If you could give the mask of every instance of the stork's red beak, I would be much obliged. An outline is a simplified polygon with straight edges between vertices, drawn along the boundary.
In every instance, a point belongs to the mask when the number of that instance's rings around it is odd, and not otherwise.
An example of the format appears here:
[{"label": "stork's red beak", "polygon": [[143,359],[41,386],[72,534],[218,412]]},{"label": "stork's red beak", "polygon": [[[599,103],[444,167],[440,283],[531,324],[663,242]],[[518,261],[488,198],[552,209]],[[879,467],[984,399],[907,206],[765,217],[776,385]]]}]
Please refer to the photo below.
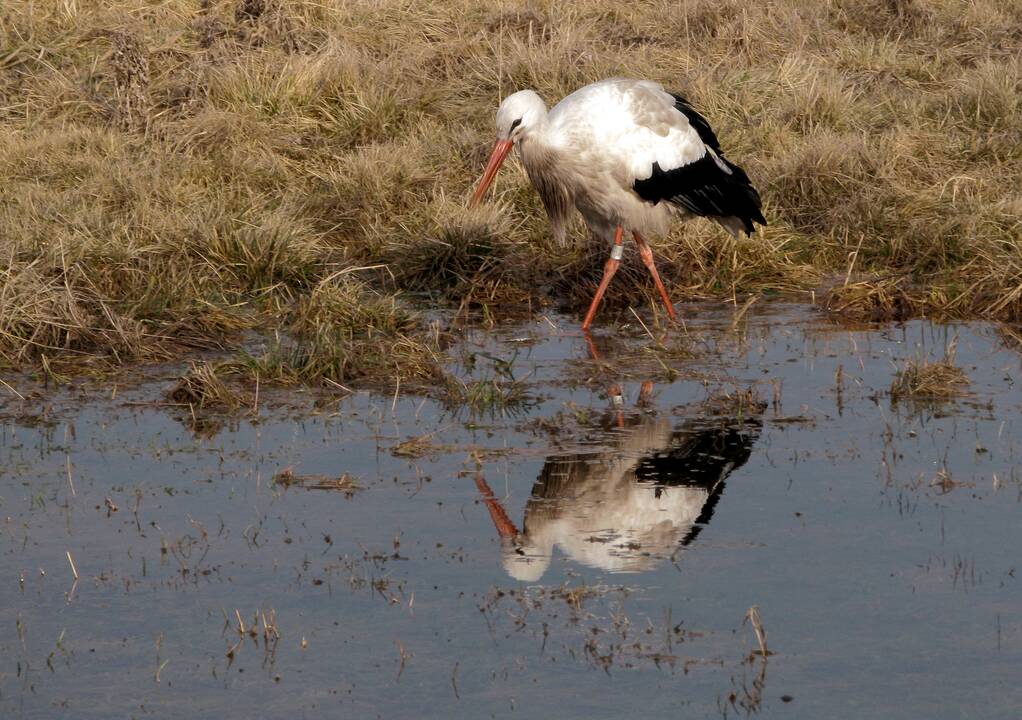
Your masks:
[{"label": "stork's red beak", "polygon": [[475,207],[480,201],[492,183],[501,165],[512,148],[514,143],[510,140],[499,140],[495,143],[483,175],[477,187],[470,200],[469,205],[470,208]]}]

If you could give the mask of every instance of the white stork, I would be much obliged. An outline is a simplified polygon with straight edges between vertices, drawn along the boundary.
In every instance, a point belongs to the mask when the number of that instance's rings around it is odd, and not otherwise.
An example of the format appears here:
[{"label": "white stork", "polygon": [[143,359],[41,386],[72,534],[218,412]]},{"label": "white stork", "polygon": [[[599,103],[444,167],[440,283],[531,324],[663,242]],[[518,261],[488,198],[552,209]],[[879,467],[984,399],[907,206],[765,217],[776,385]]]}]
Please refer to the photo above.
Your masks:
[{"label": "white stork", "polygon": [[742,169],[726,159],[711,126],[682,96],[666,92],[660,84],[650,81],[616,78],[590,84],[570,94],[550,110],[534,90],[519,91],[502,100],[496,115],[497,138],[483,176],[470,201],[472,207],[481,200],[512,147],[516,147],[520,158],[548,213],[556,241],[564,243],[571,204],[581,213],[593,237],[612,244],[604,275],[582,324],[588,331],[602,297],[623,256],[622,233],[630,230],[672,321],[676,315],[643,235],[666,233],[671,220],[695,215],[712,218],[735,236],[741,231],[752,234],[756,223],[765,224],[759,195]]}]

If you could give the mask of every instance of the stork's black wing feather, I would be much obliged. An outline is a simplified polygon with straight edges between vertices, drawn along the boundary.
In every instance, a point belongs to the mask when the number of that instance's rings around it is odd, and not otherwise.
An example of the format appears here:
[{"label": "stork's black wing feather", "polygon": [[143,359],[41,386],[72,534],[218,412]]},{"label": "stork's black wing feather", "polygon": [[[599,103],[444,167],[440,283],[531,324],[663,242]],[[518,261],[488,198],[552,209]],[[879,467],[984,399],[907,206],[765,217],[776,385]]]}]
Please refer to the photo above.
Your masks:
[{"label": "stork's black wing feather", "polygon": [[718,140],[714,132],[706,119],[698,113],[685,97],[679,94],[674,93],[670,93],[675,100],[675,108],[686,116],[689,122],[696,130],[703,143],[712,148],[719,156],[724,157]]},{"label": "stork's black wing feather", "polygon": [[697,215],[715,218],[723,221],[736,220],[745,232],[751,234],[755,228],[754,223],[767,224],[761,212],[761,198],[743,169],[726,159],[715,134],[707,121],[681,95],[672,95],[675,99],[675,108],[685,116],[708,150],[700,159],[676,168],[663,169],[656,161],[652,165],[650,178],[634,181],[633,188],[642,199],[655,204],[666,200]]}]

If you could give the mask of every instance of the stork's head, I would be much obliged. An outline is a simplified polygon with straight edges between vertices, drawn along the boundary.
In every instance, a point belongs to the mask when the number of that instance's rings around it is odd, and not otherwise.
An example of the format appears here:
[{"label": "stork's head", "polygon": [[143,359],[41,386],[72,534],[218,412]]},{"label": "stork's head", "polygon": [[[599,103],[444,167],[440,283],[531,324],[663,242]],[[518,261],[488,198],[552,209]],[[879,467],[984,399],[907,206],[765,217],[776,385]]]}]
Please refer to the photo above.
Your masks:
[{"label": "stork's head", "polygon": [[506,97],[499,106],[496,116],[497,141],[509,140],[516,142],[528,135],[531,130],[540,124],[547,112],[545,104],[538,94],[532,90],[523,90]]},{"label": "stork's head", "polygon": [[494,179],[498,170],[515,143],[519,142],[540,126],[546,115],[547,111],[545,104],[538,94],[532,90],[523,90],[506,97],[499,106],[496,116],[496,124],[497,138],[482,178],[469,203],[470,207],[477,205]]}]

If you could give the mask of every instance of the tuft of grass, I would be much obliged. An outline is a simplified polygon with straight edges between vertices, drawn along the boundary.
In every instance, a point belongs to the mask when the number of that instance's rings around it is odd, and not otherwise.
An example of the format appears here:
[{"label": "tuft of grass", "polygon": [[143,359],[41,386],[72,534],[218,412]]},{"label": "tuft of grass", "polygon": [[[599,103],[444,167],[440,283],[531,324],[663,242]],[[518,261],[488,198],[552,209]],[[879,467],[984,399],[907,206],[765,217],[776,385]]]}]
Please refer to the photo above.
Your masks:
[{"label": "tuft of grass", "polygon": [[150,118],[150,106],[151,102],[148,91],[150,73],[147,50],[137,35],[127,31],[114,31],[111,37],[112,52],[111,63],[114,71],[115,103],[115,114],[117,123],[124,129],[147,128]]},{"label": "tuft of grass", "polygon": [[190,367],[167,393],[167,398],[172,402],[189,405],[194,411],[212,409],[230,411],[235,410],[245,403],[239,393],[225,382],[218,371],[218,366],[209,362],[193,363]]},{"label": "tuft of grass", "polygon": [[893,401],[904,399],[945,399],[960,396],[969,382],[967,374],[954,363],[955,345],[953,341],[946,351],[945,357],[936,361],[925,359],[912,359],[906,360],[895,376],[890,389],[890,395]]},{"label": "tuft of grass", "polygon": [[471,417],[493,417],[518,414],[525,411],[536,400],[528,393],[526,384],[522,381],[510,379],[487,378],[478,380],[465,381],[452,377],[447,381],[446,392],[442,398],[445,405],[451,412],[467,411]]},{"label": "tuft of grass", "polygon": [[444,380],[445,376],[440,364],[442,356],[438,327],[431,333],[423,330],[421,320],[394,297],[375,293],[362,282],[348,275],[338,278],[327,278],[293,306],[287,336],[276,338],[263,354],[244,356],[231,364],[232,370],[282,384],[317,383],[345,389],[346,384],[355,381],[374,386],[392,385],[403,382],[410,389]]},{"label": "tuft of grass", "polygon": [[828,310],[845,318],[869,321],[898,320],[910,317],[923,301],[906,289],[904,278],[889,277],[855,282],[832,288],[827,295],[825,305]]},{"label": "tuft of grass", "polygon": [[[408,289],[450,293],[456,298],[472,284],[488,277],[498,277],[507,272],[512,255],[520,244],[513,241],[513,229],[499,208],[487,207],[471,210],[445,200],[428,205],[421,227],[409,236],[395,236],[383,248],[382,256],[395,275],[395,282]],[[523,272],[521,268],[510,266],[511,272]]]}]

